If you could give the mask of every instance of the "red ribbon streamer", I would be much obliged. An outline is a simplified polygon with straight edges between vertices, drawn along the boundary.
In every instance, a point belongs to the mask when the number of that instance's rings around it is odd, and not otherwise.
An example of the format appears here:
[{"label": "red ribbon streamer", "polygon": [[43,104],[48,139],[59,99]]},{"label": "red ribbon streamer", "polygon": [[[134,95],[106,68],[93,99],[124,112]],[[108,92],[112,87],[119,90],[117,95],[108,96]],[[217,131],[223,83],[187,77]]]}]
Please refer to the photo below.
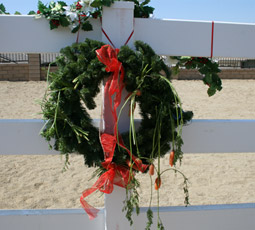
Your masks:
[{"label": "red ribbon streamer", "polygon": [[[81,23],[80,15],[78,15],[79,21],[79,28],[77,34],[76,42],[78,45],[79,39],[79,35],[80,31]],[[78,1],[77,5],[79,3]]]},{"label": "red ribbon streamer", "polygon": [[211,59],[213,57],[213,53],[214,43],[214,21],[212,21],[212,27],[211,40]]},{"label": "red ribbon streamer", "polygon": [[[92,193],[98,190],[104,193],[108,194],[112,193],[113,189],[113,184],[125,188],[127,186],[134,175],[130,175],[130,169],[126,166],[119,166],[112,162],[114,154],[115,149],[117,144],[124,148],[132,158],[134,162],[136,167],[139,171],[143,172],[147,169],[148,165],[145,165],[138,161],[136,157],[132,155],[128,149],[124,145],[121,135],[118,134],[117,129],[117,108],[121,102],[121,97],[122,91],[125,86],[123,81],[124,79],[124,69],[121,62],[118,61],[117,56],[119,49],[114,49],[109,45],[105,45],[96,51],[97,56],[99,61],[106,65],[106,72],[112,72],[112,74],[107,81],[104,88],[105,92],[105,96],[108,96],[111,108],[112,117],[114,121],[113,134],[105,133],[101,133],[100,138],[101,143],[104,153],[104,162],[102,162],[102,165],[107,171],[99,177],[99,178],[91,188],[85,190],[82,194],[80,201],[82,206],[87,213],[90,219],[94,219],[96,217],[99,210],[93,207],[87,203],[84,199]],[[113,108],[112,105],[112,98],[115,94]]]},{"label": "red ribbon streamer", "polygon": [[115,48],[115,46],[108,35],[107,34],[103,28],[101,28],[102,31],[105,36],[114,48]]},{"label": "red ribbon streamer", "polygon": [[[114,48],[116,48],[114,44],[111,40],[110,38],[103,28],[102,26],[101,29],[103,33],[107,39]],[[125,45],[127,45],[129,41],[133,35],[134,33],[134,29],[131,31],[131,32],[127,40],[124,44]],[[102,25],[102,18],[100,18],[100,21]],[[133,28],[134,28],[134,20],[133,22]]]}]

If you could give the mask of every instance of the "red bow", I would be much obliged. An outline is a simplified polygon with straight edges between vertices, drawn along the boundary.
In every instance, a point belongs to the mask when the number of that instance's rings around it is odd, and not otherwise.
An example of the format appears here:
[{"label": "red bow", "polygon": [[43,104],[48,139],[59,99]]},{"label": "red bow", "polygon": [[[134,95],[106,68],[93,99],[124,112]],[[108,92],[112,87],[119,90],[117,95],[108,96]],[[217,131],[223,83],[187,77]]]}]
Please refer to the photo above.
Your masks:
[{"label": "red bow", "polygon": [[[84,209],[87,213],[90,219],[94,219],[97,215],[98,210],[88,204],[84,199],[86,197],[97,190],[108,194],[112,193],[114,184],[125,188],[130,182],[130,181],[134,175],[130,175],[130,169],[126,166],[119,166],[112,162],[114,154],[115,149],[117,144],[126,150],[131,157],[131,152],[125,147],[121,137],[117,131],[117,108],[121,102],[121,97],[122,91],[125,86],[123,81],[124,79],[124,69],[121,62],[118,61],[117,56],[119,49],[114,49],[108,45],[103,45],[100,49],[96,51],[99,61],[106,65],[106,72],[112,72],[112,74],[107,81],[104,89],[105,93],[105,97],[107,96],[109,100],[109,106],[111,107],[111,111],[114,127],[110,127],[110,133],[101,133],[100,138],[101,143],[104,153],[104,157],[105,161],[101,164],[107,171],[103,174],[102,174],[92,187],[84,191],[80,199],[81,204]],[[132,155],[132,159],[134,162],[136,167],[139,171],[144,172],[148,166],[141,163],[141,161],[137,161],[136,157]],[[115,94],[113,108],[112,105],[112,96]],[[105,122],[107,126],[107,119]],[[108,121],[109,125],[112,123]]]},{"label": "red bow", "polygon": [[[106,66],[105,70],[108,72],[112,72],[112,74],[107,81],[105,85],[104,92],[105,90],[105,97],[108,93],[109,103],[110,101],[109,106],[111,106],[112,111],[112,115],[115,123],[114,132],[116,132],[117,118],[117,113],[116,111],[121,102],[121,97],[122,91],[125,86],[123,81],[124,79],[124,69],[121,62],[118,61],[117,57],[119,50],[120,49],[114,49],[109,45],[104,45],[98,50],[96,50],[97,56],[100,62],[101,62],[106,65]],[[114,104],[114,108],[112,108],[112,97],[115,93]]]}]

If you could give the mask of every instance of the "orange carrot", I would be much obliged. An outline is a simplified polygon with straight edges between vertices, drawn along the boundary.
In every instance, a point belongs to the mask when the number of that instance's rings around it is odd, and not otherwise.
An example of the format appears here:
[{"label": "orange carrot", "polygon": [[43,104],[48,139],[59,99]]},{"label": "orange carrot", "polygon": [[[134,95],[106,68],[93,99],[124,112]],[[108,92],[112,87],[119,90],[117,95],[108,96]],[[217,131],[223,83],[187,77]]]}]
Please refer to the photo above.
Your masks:
[{"label": "orange carrot", "polygon": [[154,175],[154,165],[152,163],[149,167],[149,175],[152,175],[150,176]]},{"label": "orange carrot", "polygon": [[140,158],[136,158],[135,160],[135,164],[139,167],[142,167],[142,160]]},{"label": "orange carrot", "polygon": [[174,164],[174,158],[175,152],[173,149],[170,154],[169,161],[170,166],[172,167]]},{"label": "orange carrot", "polygon": [[126,161],[126,162],[129,167],[131,168],[131,167],[135,170],[139,171],[139,169],[134,163],[133,166],[129,160]]},{"label": "orange carrot", "polygon": [[155,190],[158,190],[161,186],[161,178],[159,177],[157,177],[155,181]]}]

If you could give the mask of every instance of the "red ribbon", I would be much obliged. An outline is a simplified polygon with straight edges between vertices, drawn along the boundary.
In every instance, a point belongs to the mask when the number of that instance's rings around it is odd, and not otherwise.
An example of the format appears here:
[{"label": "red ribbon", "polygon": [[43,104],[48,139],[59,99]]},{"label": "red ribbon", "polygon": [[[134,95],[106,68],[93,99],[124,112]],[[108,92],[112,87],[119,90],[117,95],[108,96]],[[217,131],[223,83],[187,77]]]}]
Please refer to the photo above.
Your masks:
[{"label": "red ribbon", "polygon": [[[89,195],[97,190],[102,192],[108,194],[112,193],[114,184],[115,185],[125,188],[130,182],[130,181],[134,175],[131,175],[128,166],[119,166],[112,162],[114,154],[115,149],[117,144],[126,150],[131,157],[135,164],[135,168],[142,172],[146,170],[148,166],[143,164],[133,155],[130,152],[125,146],[122,139],[120,134],[118,134],[117,129],[117,108],[121,102],[121,97],[122,91],[125,86],[124,81],[124,69],[121,62],[118,61],[117,56],[119,49],[114,49],[109,45],[105,45],[96,51],[97,56],[99,61],[106,65],[106,72],[112,72],[112,75],[108,79],[106,83],[104,88],[105,94],[108,98],[110,103],[112,116],[114,127],[112,127],[112,133],[101,133],[100,138],[101,143],[104,153],[104,162],[102,162],[102,165],[107,171],[99,177],[99,178],[91,188],[85,190],[82,194],[80,201],[82,206],[87,213],[90,219],[94,219],[97,215],[98,210],[87,203],[84,199]],[[114,103],[112,108],[112,98],[114,95]]]},{"label": "red ribbon", "polygon": [[[101,26],[101,30],[105,36],[112,46],[113,47],[115,48],[115,45],[114,44],[108,35],[105,31],[102,26]],[[128,38],[124,44],[125,45],[127,45],[129,41],[133,35],[134,34],[134,30],[135,29],[133,29],[130,34]],[[101,25],[102,25],[102,18],[100,18]],[[133,20],[133,28],[134,28],[134,24],[135,20]]]},{"label": "red ribbon", "polygon": [[210,58],[214,57],[213,56],[214,42],[214,21],[212,21],[212,26],[211,39],[211,54]]},{"label": "red ribbon", "polygon": [[[120,49],[114,49],[109,45],[104,45],[98,50],[96,50],[97,56],[100,62],[101,62],[106,65],[106,69],[104,69],[108,72],[112,72],[112,74],[107,81],[105,85],[105,89],[104,90],[106,96],[108,93],[108,97],[110,104],[115,125],[114,130],[115,135],[116,137],[117,115],[117,107],[120,105],[121,101],[121,97],[122,91],[125,86],[123,81],[124,79],[124,69],[121,62],[118,61],[117,57],[119,50]],[[112,97],[115,93],[114,102],[114,106],[112,109]]]},{"label": "red ribbon", "polygon": [[[79,35],[80,31],[81,23],[80,15],[78,15],[79,21],[78,20],[79,24],[79,28],[77,34],[76,42],[78,45],[79,39]],[[79,3],[80,2],[76,3],[79,4]],[[77,5],[76,4],[76,6],[77,6]]]}]

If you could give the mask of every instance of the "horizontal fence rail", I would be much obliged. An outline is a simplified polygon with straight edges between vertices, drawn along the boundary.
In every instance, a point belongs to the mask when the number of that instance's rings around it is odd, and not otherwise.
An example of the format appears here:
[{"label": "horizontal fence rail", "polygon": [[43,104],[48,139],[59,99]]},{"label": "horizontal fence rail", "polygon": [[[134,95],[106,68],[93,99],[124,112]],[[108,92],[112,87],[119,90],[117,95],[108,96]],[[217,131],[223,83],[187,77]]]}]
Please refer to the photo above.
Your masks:
[{"label": "horizontal fence rail", "polygon": [[[255,48],[254,44],[255,32],[254,28],[255,24],[230,23],[224,22],[196,21],[180,20],[174,20],[146,19],[136,18],[134,21],[134,40],[142,40],[150,45],[158,55],[183,56],[202,56],[209,57],[213,54],[214,57],[242,58],[255,58]],[[0,15],[0,26],[1,30],[0,43],[0,53],[13,52],[38,53],[59,52],[60,49],[75,42],[77,38],[77,34],[72,34],[69,28],[59,28],[55,30],[50,30],[48,22],[45,18],[35,20],[34,16]],[[84,41],[85,38],[89,38],[102,41],[101,24],[99,19],[91,19],[94,30],[87,32],[81,31],[79,37],[79,41]],[[212,39],[212,27],[213,29],[213,42]],[[114,41],[114,35],[110,38]]]},{"label": "horizontal fence rail", "polygon": [[92,230],[104,230],[104,210],[102,209],[98,214],[97,220],[90,221],[88,217],[84,210],[71,209],[61,210],[54,210],[0,210],[0,229],[3,230],[79,230],[83,229]]},{"label": "horizontal fence rail", "polygon": [[[216,230],[241,230],[239,229],[251,230],[255,230],[255,204],[231,204],[229,205],[215,205],[201,206],[179,207],[160,207],[160,215],[166,230]],[[79,209],[64,209],[60,210],[0,210],[0,229],[3,230],[66,230],[79,230],[83,229],[90,230],[103,230],[105,220],[104,209],[101,209],[97,218],[91,221],[83,210]],[[134,224],[131,228],[127,227],[127,229],[132,229],[136,230],[145,229],[147,219],[146,214],[147,208],[142,208],[139,216],[134,215]],[[157,229],[156,225],[157,221],[156,215],[157,209],[155,208],[151,208],[154,213],[153,225],[150,229]],[[106,229],[109,230],[116,230],[114,229]]]},{"label": "horizontal fence rail", "polygon": [[[255,152],[254,132],[255,128],[255,120],[194,120],[188,125],[184,126],[183,131],[183,136],[184,144],[182,149],[184,153],[224,153],[247,152]],[[0,133],[1,139],[0,154],[9,155],[13,155],[17,154],[21,155],[28,154],[58,154],[58,152],[48,149],[48,144],[40,135],[40,131],[44,125],[44,120],[0,120]],[[99,125],[99,120],[94,120],[95,127]],[[139,126],[140,121],[136,119],[136,126]],[[15,142],[15,145],[11,144]]]},{"label": "horizontal fence rail", "polygon": [[163,20],[159,19],[145,19],[137,18],[135,21],[135,40],[142,40],[150,45],[154,49],[156,53],[161,55],[182,56],[228,57],[229,58],[254,58],[255,54],[255,48],[251,39],[255,37],[255,32],[254,28],[255,24],[246,24],[222,22],[177,20],[167,19]]},{"label": "horizontal fence rail", "polygon": [[[33,16],[4,15],[0,15],[0,26],[1,30],[0,43],[0,53],[5,53],[9,52],[14,53],[20,52],[31,53],[55,53],[60,51],[60,49],[70,45],[75,42],[77,38],[77,34],[73,34],[69,28],[61,28],[54,30],[50,30],[48,20],[43,18],[37,19]],[[94,30],[88,32],[80,31],[80,35],[79,40],[83,41],[87,38],[95,39],[100,41],[102,38],[100,27],[101,27],[100,20],[91,19],[90,21],[93,26]]]}]

